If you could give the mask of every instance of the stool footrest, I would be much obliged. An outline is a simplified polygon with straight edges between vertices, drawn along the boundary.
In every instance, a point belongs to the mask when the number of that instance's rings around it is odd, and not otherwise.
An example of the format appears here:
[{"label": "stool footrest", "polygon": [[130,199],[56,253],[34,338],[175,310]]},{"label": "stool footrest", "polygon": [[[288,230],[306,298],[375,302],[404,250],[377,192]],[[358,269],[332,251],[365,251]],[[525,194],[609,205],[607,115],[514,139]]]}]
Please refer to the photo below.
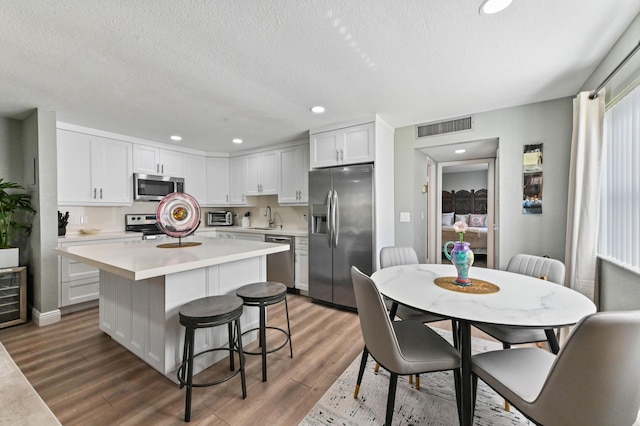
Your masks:
[{"label": "stool footrest", "polygon": [[[216,385],[224,382],[229,380],[234,377],[238,374],[242,372],[242,367],[234,371],[230,374],[224,377],[213,382],[203,383],[192,383],[191,386],[194,387],[206,387]],[[194,360],[199,356],[212,352],[217,351],[223,351],[227,352],[232,351],[239,354],[242,357],[246,352],[243,351],[242,353],[236,348],[221,347],[206,350],[198,353],[193,356]],[[177,378],[181,388],[187,385],[187,383],[184,376],[188,360],[182,362],[179,367],[178,370]],[[240,365],[243,365],[242,361]]]},{"label": "stool footrest", "polygon": [[[283,333],[286,337],[283,343],[279,346],[271,349],[265,350],[264,354],[269,354],[277,351],[281,349],[287,345],[290,341],[291,337],[287,331],[281,328],[272,326],[266,326],[265,329],[271,329],[279,331]],[[258,352],[246,351],[243,346],[243,353],[251,355],[262,355],[263,353],[262,351]],[[260,329],[259,327],[255,327],[242,333],[243,336],[248,333],[254,331],[259,331]]]}]

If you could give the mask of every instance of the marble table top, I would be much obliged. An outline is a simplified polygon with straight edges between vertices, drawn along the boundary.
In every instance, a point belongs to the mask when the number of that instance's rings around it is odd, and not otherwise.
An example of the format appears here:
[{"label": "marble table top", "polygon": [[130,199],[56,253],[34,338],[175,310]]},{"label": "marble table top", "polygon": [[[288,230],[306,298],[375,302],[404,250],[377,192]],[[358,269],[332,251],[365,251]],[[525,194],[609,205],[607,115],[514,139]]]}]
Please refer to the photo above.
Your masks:
[{"label": "marble table top", "polygon": [[583,295],[567,287],[537,278],[499,270],[471,267],[469,274],[470,279],[476,278],[496,284],[501,289],[495,294],[471,294],[456,292],[439,287],[433,282],[437,277],[456,276],[456,271],[454,265],[436,264],[421,264],[396,266],[382,269],[374,273],[371,277],[378,287],[381,293],[398,302],[428,312],[471,322],[551,328],[574,324],[586,315],[596,312],[596,307],[593,302]]}]

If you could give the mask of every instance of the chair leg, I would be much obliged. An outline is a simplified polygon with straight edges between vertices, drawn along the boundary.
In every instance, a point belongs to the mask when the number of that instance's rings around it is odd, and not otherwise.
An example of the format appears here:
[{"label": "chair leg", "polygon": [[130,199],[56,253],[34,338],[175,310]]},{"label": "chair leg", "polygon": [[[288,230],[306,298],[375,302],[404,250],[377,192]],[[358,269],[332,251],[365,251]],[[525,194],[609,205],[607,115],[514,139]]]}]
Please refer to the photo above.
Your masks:
[{"label": "chair leg", "polygon": [[361,382],[363,377],[368,357],[368,350],[365,345],[363,352],[361,360],[357,382],[354,394],[354,398],[357,398],[358,396],[359,391]]},{"label": "chair leg", "polygon": [[413,375],[409,375],[409,384],[413,385]]},{"label": "chair leg", "polygon": [[396,391],[397,385],[397,381],[398,375],[395,373],[391,373],[388,395],[386,413],[385,426],[392,426],[393,413],[395,402]]},{"label": "chair leg", "polygon": [[375,373],[378,373],[380,365],[376,362],[374,370]]},{"label": "chair leg", "polygon": [[416,382],[415,386],[416,390],[420,391],[420,378],[419,374],[416,374],[415,377],[415,382]]},{"label": "chair leg", "polygon": [[[244,353],[241,339],[238,339],[237,345],[236,345],[239,355],[240,372],[241,376],[242,395],[243,399],[246,399],[247,393],[246,387],[245,364],[246,359]],[[242,335],[240,322],[240,318],[235,320],[236,331],[238,336]],[[234,343],[230,343],[230,346],[233,347]]]},{"label": "chair leg", "polygon": [[290,352],[290,357],[293,358],[292,342],[290,324],[289,320],[288,305],[286,295],[285,298],[285,306],[287,323],[287,327],[289,340]]},{"label": "chair leg", "polygon": [[545,333],[548,341],[550,350],[553,354],[557,355],[559,351],[559,344],[555,333],[553,329],[545,329]]}]

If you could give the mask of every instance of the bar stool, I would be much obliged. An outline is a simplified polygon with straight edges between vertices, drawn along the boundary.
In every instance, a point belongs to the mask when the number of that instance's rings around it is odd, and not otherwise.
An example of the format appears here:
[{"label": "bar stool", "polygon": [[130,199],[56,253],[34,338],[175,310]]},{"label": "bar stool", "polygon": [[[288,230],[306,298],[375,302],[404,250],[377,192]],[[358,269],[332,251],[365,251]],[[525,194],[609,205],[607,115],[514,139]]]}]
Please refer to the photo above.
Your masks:
[{"label": "bar stool", "polygon": [[[246,398],[245,362],[241,339],[233,338],[242,334],[239,320],[243,312],[243,301],[239,297],[231,295],[223,295],[200,298],[187,303],[180,308],[179,314],[180,324],[186,327],[182,362],[178,368],[177,377],[180,384],[180,389],[187,387],[185,407],[185,422],[189,422],[191,415],[191,399],[193,387],[204,387],[219,384],[228,380],[240,373],[242,385],[242,397]],[[213,382],[203,383],[193,383],[193,375],[194,361],[198,356],[215,351],[229,351],[231,374]],[[229,347],[222,347],[205,350],[194,355],[194,344],[195,330],[199,328],[206,328],[218,326],[228,324]],[[234,360],[234,351],[239,355],[240,368],[235,371]],[[233,329],[235,324],[235,335]]]},{"label": "bar stool", "polygon": [[[244,354],[257,355],[262,355],[262,370],[263,382],[267,382],[267,369],[266,354],[274,352],[284,347],[288,342],[290,349],[290,355],[293,359],[292,344],[287,301],[286,297],[287,293],[287,288],[284,284],[276,282],[260,282],[243,286],[236,290],[236,295],[242,298],[245,306],[259,307],[259,326],[243,332],[245,334],[259,329],[259,343],[261,350],[260,352],[253,352],[245,351]],[[266,307],[278,303],[284,301],[287,321],[287,330],[280,328],[266,325]],[[278,347],[271,349],[267,349],[266,340],[266,329],[270,329],[277,330],[283,333],[286,338],[284,342]]]}]

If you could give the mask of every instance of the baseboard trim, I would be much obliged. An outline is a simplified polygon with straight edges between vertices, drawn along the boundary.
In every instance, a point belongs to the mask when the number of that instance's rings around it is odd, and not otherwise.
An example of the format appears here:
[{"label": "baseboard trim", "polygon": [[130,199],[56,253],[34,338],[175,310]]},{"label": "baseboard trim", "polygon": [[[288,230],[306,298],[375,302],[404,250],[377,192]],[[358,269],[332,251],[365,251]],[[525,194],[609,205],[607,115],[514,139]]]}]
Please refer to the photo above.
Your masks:
[{"label": "baseboard trim", "polygon": [[32,318],[35,324],[39,327],[50,325],[59,322],[61,319],[61,311],[58,309],[51,311],[40,313],[36,308],[32,308]]}]

